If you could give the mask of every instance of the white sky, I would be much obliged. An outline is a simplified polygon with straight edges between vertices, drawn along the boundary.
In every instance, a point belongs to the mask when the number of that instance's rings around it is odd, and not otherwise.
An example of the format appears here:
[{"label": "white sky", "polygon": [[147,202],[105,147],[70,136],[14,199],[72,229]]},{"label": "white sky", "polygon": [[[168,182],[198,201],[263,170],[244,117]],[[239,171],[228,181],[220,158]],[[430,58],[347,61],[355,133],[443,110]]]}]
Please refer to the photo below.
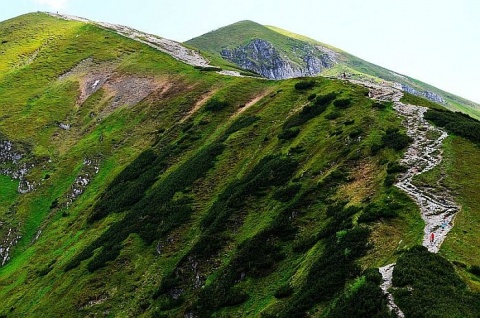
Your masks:
[{"label": "white sky", "polygon": [[480,103],[480,0],[298,0],[109,0],[0,0],[0,20],[5,20],[32,11],[59,11],[95,20],[122,24],[178,41],[184,41],[212,30],[242,20],[252,20],[262,24],[277,26],[312,38],[339,48],[368,61],[415,78],[471,100]]}]

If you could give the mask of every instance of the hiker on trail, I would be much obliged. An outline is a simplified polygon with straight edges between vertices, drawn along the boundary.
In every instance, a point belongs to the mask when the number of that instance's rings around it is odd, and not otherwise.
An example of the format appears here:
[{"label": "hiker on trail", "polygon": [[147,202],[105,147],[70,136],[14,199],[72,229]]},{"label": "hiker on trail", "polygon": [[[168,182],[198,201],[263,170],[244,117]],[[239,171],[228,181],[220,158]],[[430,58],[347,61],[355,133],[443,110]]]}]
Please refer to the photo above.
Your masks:
[{"label": "hiker on trail", "polygon": [[430,236],[430,243],[433,244],[435,235],[434,236],[434,232],[432,232]]},{"label": "hiker on trail", "polygon": [[446,228],[448,224],[446,220],[445,219],[441,225],[443,231],[444,229],[445,231],[445,227]]}]

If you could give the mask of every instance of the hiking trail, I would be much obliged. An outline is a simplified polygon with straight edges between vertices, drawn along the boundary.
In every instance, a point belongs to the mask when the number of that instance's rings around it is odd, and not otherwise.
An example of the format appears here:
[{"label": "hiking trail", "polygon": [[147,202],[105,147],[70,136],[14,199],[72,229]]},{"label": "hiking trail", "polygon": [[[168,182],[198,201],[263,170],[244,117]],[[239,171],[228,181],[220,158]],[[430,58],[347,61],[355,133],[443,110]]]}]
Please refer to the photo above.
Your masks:
[{"label": "hiking trail", "polygon": [[[429,123],[424,117],[427,107],[405,104],[399,101],[404,96],[400,89],[390,83],[379,84],[361,81],[351,80],[351,82],[367,87],[371,98],[376,100],[393,102],[393,107],[403,119],[403,124],[407,130],[407,135],[413,139],[400,162],[407,167],[407,171],[400,175],[395,185],[404,191],[416,202],[420,209],[421,216],[425,223],[422,245],[426,247],[432,253],[438,252],[448,233],[454,225],[454,218],[459,209],[448,189],[442,188],[440,190],[425,186],[418,186],[413,183],[414,177],[432,169],[442,161],[442,142],[448,136],[447,132]],[[383,280],[381,287],[388,300],[388,307],[395,313],[397,317],[404,318],[404,314],[399,307],[395,304],[393,296],[389,291],[392,286],[392,276],[395,263],[378,268]],[[433,240],[430,239],[433,233]]]}]

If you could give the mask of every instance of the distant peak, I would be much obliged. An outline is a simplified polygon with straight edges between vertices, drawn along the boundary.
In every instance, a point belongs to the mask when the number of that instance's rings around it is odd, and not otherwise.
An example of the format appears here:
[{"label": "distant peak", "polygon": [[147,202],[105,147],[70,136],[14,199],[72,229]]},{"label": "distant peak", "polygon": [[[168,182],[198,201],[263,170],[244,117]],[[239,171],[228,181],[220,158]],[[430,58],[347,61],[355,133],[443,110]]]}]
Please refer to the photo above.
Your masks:
[{"label": "distant peak", "polygon": [[254,21],[250,20],[242,20],[240,21],[239,21],[235,23],[233,23],[234,25],[237,24],[249,24],[262,25]]}]

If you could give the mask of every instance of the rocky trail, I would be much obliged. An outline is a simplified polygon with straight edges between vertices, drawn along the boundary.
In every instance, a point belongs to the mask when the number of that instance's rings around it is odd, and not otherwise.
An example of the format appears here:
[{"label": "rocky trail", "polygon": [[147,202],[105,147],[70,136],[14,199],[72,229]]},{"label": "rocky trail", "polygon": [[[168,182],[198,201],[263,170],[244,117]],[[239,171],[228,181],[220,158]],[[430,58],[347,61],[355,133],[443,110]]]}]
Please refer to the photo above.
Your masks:
[{"label": "rocky trail", "polygon": [[[454,202],[453,197],[448,190],[443,188],[439,190],[434,188],[415,185],[413,181],[414,177],[430,170],[439,164],[442,159],[442,142],[448,136],[445,131],[430,124],[424,117],[427,108],[414,105],[409,105],[399,102],[404,93],[397,87],[386,83],[380,84],[351,80],[355,83],[369,88],[369,97],[376,100],[393,102],[393,107],[403,119],[403,123],[407,130],[407,135],[411,137],[413,141],[406,151],[400,163],[407,167],[407,171],[400,175],[395,185],[407,193],[419,206],[422,218],[425,222],[424,233],[422,243],[431,253],[437,253],[450,230],[454,224],[454,218],[460,207]],[[387,297],[389,308],[400,318],[406,317],[399,307],[395,304],[393,296],[389,291],[392,286],[392,276],[395,263],[379,268],[383,281],[380,287]]]}]

